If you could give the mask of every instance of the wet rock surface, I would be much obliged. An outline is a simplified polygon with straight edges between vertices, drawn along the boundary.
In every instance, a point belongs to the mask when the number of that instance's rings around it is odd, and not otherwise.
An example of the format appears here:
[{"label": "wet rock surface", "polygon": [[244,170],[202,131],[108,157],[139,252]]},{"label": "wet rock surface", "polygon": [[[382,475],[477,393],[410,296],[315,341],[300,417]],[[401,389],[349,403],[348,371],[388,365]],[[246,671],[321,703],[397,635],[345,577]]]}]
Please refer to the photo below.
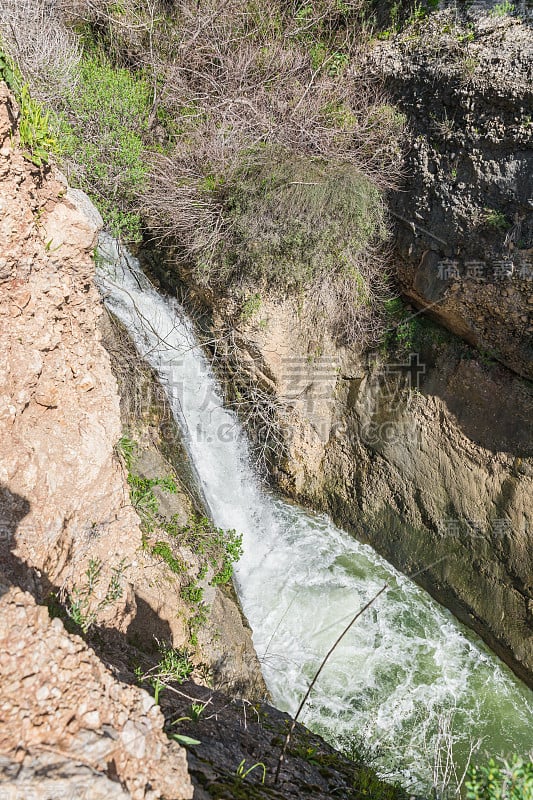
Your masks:
[{"label": "wet rock surface", "polygon": [[229,702],[226,696],[186,682],[177,694],[162,696],[162,707],[168,720],[180,720],[175,729],[199,743],[188,747],[189,770],[195,787],[194,798],[200,800],[211,798],[231,799],[272,798],[314,798],[321,800],[337,797],[354,800],[362,796],[372,796],[403,800],[408,796],[404,790],[379,781],[372,769],[345,757],[299,723],[291,736],[277,783],[275,777],[280,755],[291,721],[289,716],[264,703],[251,703],[240,700]]}]

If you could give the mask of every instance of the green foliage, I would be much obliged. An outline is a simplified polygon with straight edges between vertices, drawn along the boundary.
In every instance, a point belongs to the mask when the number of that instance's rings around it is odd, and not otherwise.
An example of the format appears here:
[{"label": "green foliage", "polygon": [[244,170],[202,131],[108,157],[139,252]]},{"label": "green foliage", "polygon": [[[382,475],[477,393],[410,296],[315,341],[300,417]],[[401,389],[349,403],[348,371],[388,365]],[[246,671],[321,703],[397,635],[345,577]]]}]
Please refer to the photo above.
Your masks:
[{"label": "green foliage", "polygon": [[190,659],[190,654],[186,651],[175,649],[163,642],[159,644],[159,651],[160,659],[155,669],[158,679],[165,682],[171,682],[182,683],[189,678],[193,670],[193,665]]},{"label": "green foliage", "polygon": [[495,17],[502,17],[508,14],[513,14],[516,10],[514,4],[508,0],[503,0],[503,2],[495,4],[495,5],[491,11],[491,15]]},{"label": "green foliage", "polygon": [[485,224],[499,231],[504,232],[508,230],[511,226],[504,213],[498,210],[487,208],[484,211],[484,217],[483,217]]},{"label": "green foliage", "polygon": [[196,606],[194,614],[189,619],[189,629],[191,640],[191,644],[196,647],[198,643],[198,632],[207,624],[209,613],[209,607],[206,603],[202,602]]},{"label": "green foliage", "polygon": [[201,565],[208,564],[216,570],[211,582],[214,585],[227,583],[231,578],[233,570],[233,565],[242,556],[242,536],[235,531],[218,528],[206,517],[196,516],[189,520],[188,524],[184,526],[176,526],[168,531],[176,537],[180,545],[188,547],[199,557]]},{"label": "green foliage", "polygon": [[130,471],[132,466],[134,454],[138,444],[126,434],[124,434],[118,441],[116,445],[116,451],[122,459],[127,470]]},{"label": "green foliage", "polygon": [[317,41],[310,49],[309,53],[311,60],[311,65],[314,72],[322,70],[328,75],[333,78],[342,75],[349,63],[349,56],[345,53],[337,51],[329,52],[327,46],[321,41]]},{"label": "green foliage", "polygon": [[503,761],[498,765],[494,759],[490,760],[486,766],[475,766],[471,768],[469,776],[465,784],[467,800],[533,800],[533,761],[514,756],[510,762]]},{"label": "green foliage", "polygon": [[[180,549],[191,550],[196,557],[196,574],[180,590],[180,596],[192,607],[188,621],[191,645],[196,646],[198,641],[198,631],[208,622],[209,606],[203,600],[204,588],[198,583],[206,578],[210,568],[213,572],[211,585],[225,584],[231,580],[233,565],[242,555],[242,537],[233,530],[226,531],[216,527],[207,517],[195,516],[184,526],[177,515],[168,518],[159,512],[159,501],[154,491],[157,486],[163,491],[175,494],[178,488],[175,479],[170,477],[145,478],[128,472],[131,501],[140,518],[144,536],[144,546],[154,557],[162,559],[174,575],[183,575],[191,572],[192,568],[180,555]],[[125,433],[117,444],[117,450],[130,470],[137,443]],[[155,531],[166,534],[167,539],[159,539],[151,544],[147,536]],[[154,688],[159,692],[161,687],[154,684]]]},{"label": "green foliage", "polygon": [[170,477],[164,477],[151,479],[128,474],[128,482],[130,486],[130,499],[141,520],[141,523],[145,531],[152,531],[158,522],[159,505],[158,500],[153,490],[156,486],[166,492],[175,494],[177,491],[177,486],[175,480]]},{"label": "green foliage", "polygon": [[151,550],[152,555],[162,558],[174,574],[182,574],[187,570],[187,566],[184,561],[176,557],[172,549],[168,543],[163,541],[157,541]]},{"label": "green foliage", "polygon": [[47,164],[51,153],[56,152],[58,148],[57,140],[50,132],[50,114],[46,112],[41,104],[30,96],[29,86],[25,84],[17,96],[20,108],[19,133],[23,156],[37,166],[41,167]]},{"label": "green foliage", "polygon": [[325,123],[330,127],[345,130],[355,127],[357,123],[357,119],[355,115],[345,103],[338,101],[330,101],[323,107],[322,111]]},{"label": "green foliage", "polygon": [[16,71],[11,61],[5,53],[0,49],[0,80],[5,81],[9,88],[10,88],[15,92],[18,81],[17,80]]},{"label": "green foliage", "polygon": [[383,39],[388,39],[392,35],[400,33],[403,29],[421,22],[434,10],[438,8],[439,0],[395,0],[383,3],[377,0],[373,6],[381,6],[381,14],[383,14],[383,6],[388,12],[388,19],[381,31],[378,32],[378,38]]},{"label": "green foliage", "polygon": [[100,559],[91,559],[84,576],[86,581],[80,586],[74,586],[71,592],[67,597],[64,606],[68,618],[86,634],[95,623],[102,611],[122,597],[123,592],[122,579],[125,569],[125,563],[123,559],[112,571],[112,575],[104,597],[98,601],[96,597],[96,592],[101,580],[101,576],[103,565]]},{"label": "green foliage", "polygon": [[20,109],[19,129],[20,141],[23,156],[29,161],[38,167],[42,167],[49,163],[50,155],[58,152],[58,143],[51,130],[51,122],[50,115],[38,101],[32,97],[28,84],[24,83],[22,77],[11,59],[0,49],[0,80],[4,80],[14,93]]},{"label": "green foliage", "polygon": [[158,645],[158,662],[150,669],[144,673],[139,666],[135,668],[135,674],[139,683],[146,682],[153,688],[155,702],[159,703],[160,692],[170,683],[182,683],[189,678],[193,671],[194,667],[190,659],[190,653],[186,650],[177,650],[167,643],[156,640]]},{"label": "green foliage", "polygon": [[[207,279],[214,274],[226,279],[244,278],[255,284],[262,282],[285,289],[303,287],[322,275],[354,275],[358,273],[358,261],[373,244],[386,238],[387,232],[381,195],[369,179],[351,165],[334,165],[315,159],[288,157],[284,152],[268,150],[264,152],[250,154],[246,162],[220,189],[219,198],[228,221],[228,236],[208,262],[204,261],[198,276]],[[361,296],[354,299],[365,302],[365,287],[361,285]]]},{"label": "green foliage", "polygon": [[246,322],[250,320],[259,312],[262,302],[260,293],[251,293],[243,302],[241,308],[240,317],[241,321]]},{"label": "green foliage", "polygon": [[201,743],[200,741],[185,735],[181,734],[173,734],[169,737],[175,740],[181,744],[191,746],[200,745]]},{"label": "green foliage", "polygon": [[244,781],[248,775],[252,772],[257,769],[261,769],[262,771],[261,783],[264,784],[266,776],[266,765],[262,762],[258,762],[254,764],[250,767],[246,769],[246,762],[244,758],[238,766],[236,772],[236,776],[240,781]]},{"label": "green foliage", "polygon": [[201,717],[207,706],[207,703],[191,703],[191,715],[192,721],[198,721]]},{"label": "green foliage", "polygon": [[352,786],[354,791],[354,796],[358,798],[363,797],[373,798],[375,800],[406,800],[409,796],[400,786],[383,782],[372,768],[360,765],[354,774]]},{"label": "green foliage", "polygon": [[419,312],[414,312],[399,298],[395,298],[384,303],[386,329],[384,333],[382,345],[382,353],[386,356],[389,352],[393,352],[401,358],[415,352],[419,352],[423,347],[441,345],[446,341],[449,335],[445,330]]},{"label": "green foliage", "polygon": [[337,746],[346,758],[358,765],[362,765],[369,767],[378,762],[383,754],[378,745],[372,744],[358,731],[352,731],[341,736],[337,743]]},{"label": "green foliage", "polygon": [[61,153],[71,166],[70,179],[88,193],[96,203],[107,225],[113,233],[131,241],[139,241],[141,237],[139,214],[130,209],[138,193],[143,189],[147,174],[147,163],[144,139],[148,131],[148,122],[151,105],[151,94],[148,82],[142,74],[135,74],[128,70],[112,66],[103,54],[93,50],[85,54],[81,62],[78,82],[68,90],[60,117],[58,137],[61,141]]},{"label": "green foliage", "polygon": [[377,106],[371,113],[369,118],[372,123],[378,126],[388,127],[396,129],[405,125],[407,121],[407,117],[394,106],[384,103]]},{"label": "green foliage", "polygon": [[183,598],[188,602],[192,604],[200,603],[203,599],[204,592],[203,588],[198,586],[193,582],[181,588],[180,593]]}]

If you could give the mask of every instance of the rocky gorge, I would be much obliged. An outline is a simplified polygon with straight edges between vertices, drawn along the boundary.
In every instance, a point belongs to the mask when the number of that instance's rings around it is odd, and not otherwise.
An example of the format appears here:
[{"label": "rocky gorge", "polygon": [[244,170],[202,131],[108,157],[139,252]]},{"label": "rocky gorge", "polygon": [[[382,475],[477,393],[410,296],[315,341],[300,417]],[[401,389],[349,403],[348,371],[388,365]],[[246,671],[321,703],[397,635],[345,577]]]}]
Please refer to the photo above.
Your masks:
[{"label": "rocky gorge", "polygon": [[[407,183],[391,197],[391,210],[397,223],[394,257],[400,287],[411,304],[407,319],[391,314],[389,343],[361,358],[338,344],[314,318],[313,304],[266,294],[248,319],[228,297],[219,299],[165,265],[155,272],[171,292],[184,278],[194,299],[208,305],[219,352],[241,388],[259,385],[267,419],[277,418],[285,446],[274,448],[272,477],[278,486],[295,499],[327,512],[415,579],[477,632],[530,684],[533,675],[531,520],[532,467],[531,386],[527,379],[531,365],[531,128],[526,110],[531,106],[531,33],[528,21],[495,17],[475,5],[469,10],[448,10],[431,16],[429,22],[377,47],[373,57],[401,111],[406,114],[411,130]],[[508,219],[504,230],[486,217],[491,211]],[[420,316],[422,310],[453,335]],[[431,136],[422,134],[431,120]],[[473,261],[483,270],[473,275]],[[496,267],[507,262],[505,274]]]},{"label": "rocky gorge", "polygon": [[[173,493],[159,491],[160,514],[183,523],[205,509],[187,474],[190,469],[160,384],[139,357],[121,325],[105,313],[94,283],[94,249],[103,220],[84,193],[69,189],[62,174],[45,176],[23,158],[18,142],[17,125],[19,110],[11,93],[2,83],[0,113],[2,204],[2,386],[4,401],[2,444],[0,634],[1,641],[0,790],[6,797],[45,800],[61,798],[130,798],[252,797],[329,797],[331,790],[349,798],[358,782],[390,797],[404,797],[402,790],[382,783],[371,769],[359,767],[300,725],[295,728],[289,761],[279,786],[264,786],[258,773],[244,783],[238,772],[239,763],[262,758],[273,773],[290,717],[267,705],[267,693],[246,622],[231,588],[206,583],[208,618],[202,621],[193,661],[183,674],[193,677],[176,693],[154,700],[152,673],[171,686],[176,672],[161,673],[161,655],[186,653],[191,644],[191,608],[179,592],[187,576],[175,576],[167,562],[143,545],[142,519],[131,503],[128,473],[147,480],[173,476],[178,487]],[[211,711],[194,724],[186,741],[205,745],[198,758],[171,737],[177,716],[188,722],[194,705]],[[117,446],[123,429],[136,440],[127,468]],[[188,548],[181,553],[195,571],[195,556]]]},{"label": "rocky gorge", "polygon": [[[280,784],[270,781],[291,719],[271,706],[251,632],[231,583],[217,585],[220,553],[208,565],[191,532],[209,530],[209,508],[164,389],[153,370],[141,359],[125,327],[105,309],[95,283],[98,233],[105,224],[95,206],[57,170],[30,163],[19,140],[20,108],[6,85],[0,82],[0,259],[1,381],[0,493],[1,605],[0,789],[10,798],[61,798],[406,797],[404,789],[383,783],[358,752],[355,762],[297,724]],[[446,9],[376,42],[368,63],[407,122],[404,182],[386,200],[396,229],[391,267],[401,301],[388,302],[381,341],[363,353],[336,338],[306,294],[279,292],[262,283],[243,296],[210,290],[166,248],[155,247],[149,228],[137,254],[158,286],[189,309],[227,393],[256,445],[257,463],[278,493],[325,514],[414,580],[476,633],[529,685],[533,686],[533,455],[531,353],[533,272],[531,266],[531,29],[527,17],[494,16],[476,4],[469,10]],[[168,654],[186,658],[185,678],[178,683],[159,671]],[[177,547],[176,530],[187,534]]]}]

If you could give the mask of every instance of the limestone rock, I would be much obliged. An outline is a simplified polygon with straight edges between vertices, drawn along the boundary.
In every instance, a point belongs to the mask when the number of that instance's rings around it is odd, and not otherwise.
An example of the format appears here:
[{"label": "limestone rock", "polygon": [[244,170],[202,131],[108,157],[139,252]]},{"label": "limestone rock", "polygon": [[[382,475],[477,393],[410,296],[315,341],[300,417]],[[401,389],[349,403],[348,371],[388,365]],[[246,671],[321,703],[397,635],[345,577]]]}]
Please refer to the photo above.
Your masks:
[{"label": "limestone rock", "polygon": [[136,609],[126,570],[142,540],[138,520],[128,501],[128,490],[123,472],[113,450],[121,431],[118,396],[107,353],[101,345],[98,324],[102,306],[94,282],[93,248],[103,219],[84,193],[67,187],[49,173],[39,182],[34,168],[24,160],[17,146],[16,107],[4,84],[0,83],[0,139],[3,143],[0,165],[1,198],[0,219],[1,262],[0,267],[0,394],[3,399],[0,412],[0,526],[9,534],[0,539],[2,564],[9,575],[32,568],[32,588],[43,593],[52,585],[68,591],[81,580],[90,560],[103,565],[95,604],[104,597],[114,570],[123,562],[122,595],[111,607],[102,607],[99,621],[126,628]]},{"label": "limestone rock", "polygon": [[135,800],[186,800],[192,796],[185,751],[175,742],[170,741],[163,732],[163,715],[147,694],[139,688],[119,684],[80,637],[68,635],[58,619],[50,620],[46,609],[35,605],[33,597],[17,588],[10,588],[0,600],[0,679],[2,690],[0,709],[0,791],[11,790],[26,798],[50,799],[62,796],[81,796],[95,800],[131,798]]}]

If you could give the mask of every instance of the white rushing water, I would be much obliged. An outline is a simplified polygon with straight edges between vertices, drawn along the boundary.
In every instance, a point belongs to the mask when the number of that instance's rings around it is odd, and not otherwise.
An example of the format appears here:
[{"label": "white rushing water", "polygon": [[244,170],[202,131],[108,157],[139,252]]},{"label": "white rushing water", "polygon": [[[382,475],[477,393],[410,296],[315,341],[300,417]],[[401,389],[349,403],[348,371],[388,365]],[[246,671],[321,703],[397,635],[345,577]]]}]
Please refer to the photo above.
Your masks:
[{"label": "white rushing water", "polygon": [[325,668],[301,720],[333,742],[356,732],[382,751],[377,766],[385,774],[391,764],[406,785],[430,785],[438,731],[450,717],[457,763],[463,764],[471,741],[483,738],[481,754],[528,753],[532,747],[533,694],[475,637],[424,592],[366,545],[362,545],[327,519],[281,500],[260,485],[251,466],[246,439],[234,414],[225,409],[217,381],[180,305],[156,291],[131,256],[120,256],[113,239],[101,238],[98,281],[108,307],[127,327],[141,356],[157,371],[167,392],[215,525],[243,533],[244,555],[235,568],[235,582],[242,606],[253,630],[254,642],[273,701],[280,708],[293,713],[321,659],[357,610],[386,582],[390,587],[349,632]]}]

